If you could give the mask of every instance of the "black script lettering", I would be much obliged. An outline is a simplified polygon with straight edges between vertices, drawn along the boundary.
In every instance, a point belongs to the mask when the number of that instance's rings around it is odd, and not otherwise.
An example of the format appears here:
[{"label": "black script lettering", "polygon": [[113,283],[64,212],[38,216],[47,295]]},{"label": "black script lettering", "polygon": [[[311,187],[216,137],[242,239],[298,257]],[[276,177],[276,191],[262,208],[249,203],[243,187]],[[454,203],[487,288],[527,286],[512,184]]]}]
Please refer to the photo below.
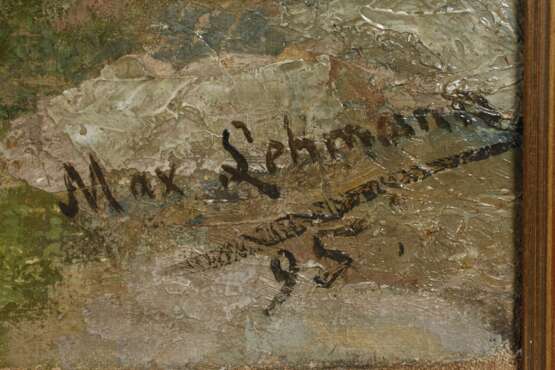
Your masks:
[{"label": "black script lettering", "polygon": [[451,132],[452,131],[450,123],[447,120],[440,112],[434,111],[432,114],[435,120],[438,127],[442,129],[444,129]]},{"label": "black script lettering", "polygon": [[294,256],[291,252],[284,249],[282,249],[277,253],[287,259],[289,265],[287,270],[285,270],[281,267],[281,263],[278,257],[273,257],[270,263],[270,268],[277,282],[284,282],[280,290],[272,300],[269,305],[264,311],[265,314],[269,316],[278,305],[283,304],[292,293],[297,281],[298,269],[296,260]]},{"label": "black script lettering", "polygon": [[335,142],[340,137],[345,143],[349,149],[352,149],[354,145],[354,139],[355,135],[360,141],[365,148],[370,149],[372,146],[375,139],[369,130],[363,129],[358,126],[347,125],[342,129],[336,129],[327,134],[324,135],[325,144],[329,154],[332,159],[336,159],[336,154],[337,150]]},{"label": "black script lettering", "polygon": [[262,193],[273,199],[278,199],[280,196],[279,188],[274,184],[266,183],[252,176],[248,172],[248,163],[244,156],[232,145],[230,144],[229,140],[230,134],[228,130],[223,130],[223,137],[222,141],[224,149],[229,152],[237,163],[237,169],[227,165],[222,165],[222,169],[226,172],[231,175],[231,180],[238,182],[244,181],[254,186]]},{"label": "black script lettering", "polygon": [[414,130],[406,121],[405,117],[399,114],[394,114],[394,118],[396,122],[399,127],[399,135],[406,137],[411,137],[415,135],[415,131]]},{"label": "black script lettering", "polygon": [[427,119],[430,112],[430,110],[425,108],[421,108],[414,110],[413,114],[417,121],[419,125],[420,129],[421,129],[425,131],[429,131],[429,124]]},{"label": "black script lettering", "polygon": [[164,195],[166,196],[172,191],[177,193],[182,196],[184,196],[183,191],[173,183],[174,179],[176,168],[174,163],[171,163],[170,166],[169,174],[167,175],[161,170],[157,168],[155,172],[160,181],[165,185],[165,191]]},{"label": "black script lettering", "polygon": [[[124,210],[112,194],[110,189],[105,179],[101,168],[92,155],[89,155],[90,162],[89,169],[91,184],[89,188],[86,187],[81,177],[75,168],[70,163],[66,163],[63,165],[67,175],[65,176],[66,188],[71,195],[77,190],[73,187],[72,183],[76,183],[79,189],[83,194],[91,209],[96,211],[98,207],[97,202],[97,195],[96,191],[97,181],[100,183],[102,191],[106,198],[111,208],[118,212],[122,213]],[[67,207],[70,207],[73,202],[70,195],[70,204],[66,205],[60,202],[60,208],[63,210],[70,211]],[[73,208],[76,215],[78,208]]]},{"label": "black script lettering", "polygon": [[296,138],[293,133],[290,127],[288,115],[284,115],[284,127],[286,128],[288,137],[288,143],[290,148],[291,156],[292,160],[295,165],[298,164],[298,152],[304,149],[308,152],[313,162],[317,162],[319,159],[319,155],[315,143],[311,140],[307,138]]},{"label": "black script lettering", "polygon": [[76,198],[75,194],[74,194],[77,188],[71,183],[71,179],[65,174],[64,179],[65,184],[68,194],[68,205],[62,202],[58,202],[59,207],[63,214],[68,217],[72,218],[76,216],[79,210],[78,202]]},{"label": "black script lettering", "polygon": [[[147,180],[146,176],[143,172],[142,174],[137,174],[133,175],[130,185],[130,190],[136,200],[139,196],[144,197],[146,194],[149,198],[154,199],[154,194]],[[139,187],[139,190],[136,188]]]},{"label": "black script lettering", "polygon": [[284,145],[280,142],[274,140],[270,140],[266,154],[266,166],[269,173],[273,174],[277,172],[277,167],[275,164],[275,160],[283,154],[284,150]]},{"label": "black script lettering", "polygon": [[241,121],[232,121],[231,123],[235,128],[240,129],[241,129],[248,143],[253,143],[253,138],[250,131],[247,127],[245,123]]}]

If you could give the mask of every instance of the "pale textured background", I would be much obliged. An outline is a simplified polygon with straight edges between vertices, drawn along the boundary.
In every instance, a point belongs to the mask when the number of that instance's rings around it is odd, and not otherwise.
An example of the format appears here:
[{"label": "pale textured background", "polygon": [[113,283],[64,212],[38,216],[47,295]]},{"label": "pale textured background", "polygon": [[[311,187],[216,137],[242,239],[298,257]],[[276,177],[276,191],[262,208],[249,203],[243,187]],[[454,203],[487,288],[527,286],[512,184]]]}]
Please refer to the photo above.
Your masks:
[{"label": "pale textured background", "polygon": [[[369,160],[360,149],[342,150],[342,160],[293,167],[287,152],[276,162],[281,169],[276,176],[264,175],[266,145],[270,139],[288,142],[282,122],[284,112],[290,116],[294,133],[313,139],[324,154],[323,134],[351,122],[376,132],[378,116],[400,113],[415,127],[412,110],[423,107],[448,112],[451,103],[442,96],[461,88],[484,95],[505,116],[504,127],[512,132],[518,112],[520,69],[517,3],[502,1],[255,1],[167,1],[156,3],[77,0],[39,2],[31,16],[40,27],[29,24],[21,5],[14,1],[1,4],[10,19],[2,34],[6,52],[0,56],[3,82],[16,88],[2,93],[1,180],[3,213],[1,310],[0,357],[6,366],[50,365],[70,369],[82,367],[168,368],[372,366],[482,359],[483,369],[512,367],[517,272],[514,228],[519,195],[516,151],[455,169],[390,193],[355,209],[345,219],[364,218],[370,227],[357,237],[325,240],[327,247],[348,252],[356,260],[352,269],[330,289],[317,288],[311,281],[320,262],[311,254],[311,233],[282,244],[299,258],[301,276],[291,297],[268,318],[262,312],[280,287],[268,267],[275,248],[211,271],[162,275],[161,270],[190,256],[214,249],[265,221],[295,210],[368,179],[505,138],[510,134],[479,125],[447,133],[437,128],[400,141],[398,146],[376,146],[377,162]],[[62,162],[71,161],[88,184],[88,153],[98,157],[115,194],[126,210],[125,216],[116,215],[100,200],[101,209],[94,214],[79,193],[80,211],[76,220],[69,220],[58,211],[57,200],[65,200]],[[283,189],[280,200],[270,200],[244,182],[223,193],[218,182],[221,164],[234,164],[221,145],[222,129],[232,130],[232,143],[247,156],[252,171]],[[177,183],[186,195],[164,198],[154,175],[155,168],[168,169],[170,161],[177,165]],[[155,187],[156,200],[136,200],[129,194],[129,177],[144,170]],[[252,145],[229,122],[243,120],[254,134]],[[405,244],[405,255],[398,256],[398,242]]]}]

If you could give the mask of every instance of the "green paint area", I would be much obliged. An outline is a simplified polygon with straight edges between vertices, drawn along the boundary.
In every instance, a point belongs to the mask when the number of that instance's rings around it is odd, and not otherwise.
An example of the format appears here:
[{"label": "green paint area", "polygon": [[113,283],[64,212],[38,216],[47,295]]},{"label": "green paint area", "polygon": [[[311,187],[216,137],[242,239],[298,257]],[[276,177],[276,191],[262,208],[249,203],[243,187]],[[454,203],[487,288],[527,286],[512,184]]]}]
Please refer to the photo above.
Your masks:
[{"label": "green paint area", "polygon": [[[191,61],[223,50],[276,55],[285,47],[286,39],[281,30],[269,24],[265,15],[261,11],[243,10],[238,14],[222,11],[215,5],[176,0],[130,0],[118,11],[101,11],[85,6],[85,15],[77,22],[71,15],[73,10],[86,0],[0,0],[0,83],[3,88],[0,92],[0,140],[8,129],[7,122],[26,112],[34,112],[40,97],[56,95],[69,88],[77,86],[82,81],[97,76],[103,66],[125,55],[132,53],[142,53],[145,49],[159,49],[152,56],[172,63],[176,66],[182,66]],[[209,21],[197,34],[193,31],[201,17],[208,17]],[[169,28],[164,31],[152,26],[164,23]],[[107,0],[105,4],[118,4],[118,0]],[[66,21],[70,26],[59,26]]]},{"label": "green paint area", "polygon": [[[237,12],[222,10],[201,2],[176,3],[165,8],[164,12],[160,15],[161,22],[168,27],[159,33],[163,42],[157,52],[153,54],[155,58],[170,62],[175,66],[180,68],[193,61],[203,57],[212,56],[224,50],[234,52],[267,55],[277,55],[282,52],[286,45],[286,36],[279,27],[271,25],[266,15],[260,10],[242,9]],[[206,24],[199,28],[195,26],[201,23],[200,19],[207,19]]]},{"label": "green paint area", "polygon": [[4,339],[6,338],[8,329],[3,326],[1,322],[0,323],[0,367],[4,368],[9,366],[6,359],[8,352],[8,345],[6,340]]},{"label": "green paint area", "polygon": [[139,23],[121,22],[117,19],[110,19],[92,16],[83,23],[70,29],[57,30],[49,8],[53,2],[44,0],[2,0],[0,4],[0,82],[3,88],[0,92],[0,136],[5,129],[5,122],[16,117],[21,113],[34,111],[39,97],[57,94],[96,74],[104,64],[136,50],[138,45],[136,28]]},{"label": "green paint area", "polygon": [[23,110],[17,106],[5,106],[0,104],[0,141],[4,138],[10,127],[10,120]]},{"label": "green paint area", "polygon": [[0,189],[0,321],[22,318],[37,318],[48,306],[48,292],[61,278],[60,268],[62,257],[62,244],[64,235],[72,232],[73,228],[58,211],[56,198],[48,193],[36,190],[26,185],[14,188]]}]

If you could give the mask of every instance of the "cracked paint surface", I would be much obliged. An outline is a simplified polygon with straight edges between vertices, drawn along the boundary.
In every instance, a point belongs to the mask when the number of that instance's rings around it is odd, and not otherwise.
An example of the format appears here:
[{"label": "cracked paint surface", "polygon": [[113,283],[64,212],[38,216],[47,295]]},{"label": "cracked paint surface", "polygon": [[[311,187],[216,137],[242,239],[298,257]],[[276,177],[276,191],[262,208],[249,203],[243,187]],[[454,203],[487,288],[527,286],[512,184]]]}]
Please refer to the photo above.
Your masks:
[{"label": "cracked paint surface", "polygon": [[[501,0],[429,1],[330,0],[284,1],[175,1],[47,0],[25,3],[13,0],[0,4],[3,16],[0,31],[0,79],[10,88],[0,93],[0,264],[0,364],[15,367],[43,365],[62,368],[121,367],[127,368],[344,367],[498,359],[509,364],[517,349],[515,319],[518,314],[518,209],[520,200],[518,135],[520,71],[518,3]],[[374,180],[381,191],[352,192]],[[272,184],[280,193],[273,198],[263,191]],[[68,165],[81,176],[83,187],[71,175]],[[120,209],[107,201],[106,186]],[[329,287],[318,286],[339,271]],[[223,130],[229,130],[228,146],[222,143]],[[272,154],[275,171],[270,171],[268,155]],[[315,236],[324,247],[315,248]]]}]

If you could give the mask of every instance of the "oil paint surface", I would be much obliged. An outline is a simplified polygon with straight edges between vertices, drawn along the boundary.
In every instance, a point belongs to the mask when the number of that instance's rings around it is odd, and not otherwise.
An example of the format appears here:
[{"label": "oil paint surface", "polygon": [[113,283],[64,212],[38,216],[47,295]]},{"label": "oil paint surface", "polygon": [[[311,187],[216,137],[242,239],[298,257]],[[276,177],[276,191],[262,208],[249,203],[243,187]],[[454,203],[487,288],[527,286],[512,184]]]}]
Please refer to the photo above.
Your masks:
[{"label": "oil paint surface", "polygon": [[490,363],[512,370],[518,348],[519,280],[520,134],[521,40],[518,1],[497,0],[230,0],[226,1],[0,0],[0,187],[0,367],[107,368],[323,368],[382,367],[406,364]]}]

